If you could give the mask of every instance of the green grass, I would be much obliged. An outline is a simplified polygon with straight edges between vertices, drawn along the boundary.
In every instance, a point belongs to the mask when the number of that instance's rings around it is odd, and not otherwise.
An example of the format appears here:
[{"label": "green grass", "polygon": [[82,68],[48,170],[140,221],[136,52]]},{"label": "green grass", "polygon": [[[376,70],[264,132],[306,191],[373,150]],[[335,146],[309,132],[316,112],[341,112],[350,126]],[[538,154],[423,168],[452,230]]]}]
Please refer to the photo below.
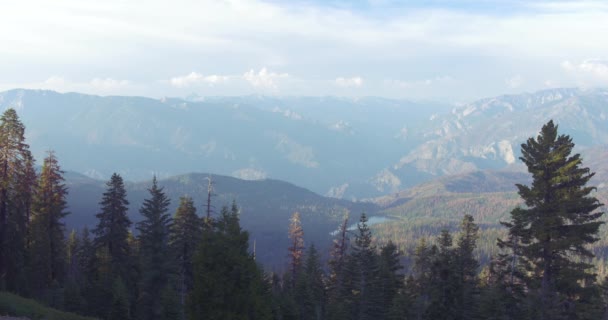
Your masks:
[{"label": "green grass", "polygon": [[81,316],[71,313],[61,311],[47,307],[33,300],[24,298],[14,294],[6,292],[0,292],[0,316],[7,315],[18,317],[24,317],[33,320],[41,319],[50,320],[94,320],[94,318]]}]

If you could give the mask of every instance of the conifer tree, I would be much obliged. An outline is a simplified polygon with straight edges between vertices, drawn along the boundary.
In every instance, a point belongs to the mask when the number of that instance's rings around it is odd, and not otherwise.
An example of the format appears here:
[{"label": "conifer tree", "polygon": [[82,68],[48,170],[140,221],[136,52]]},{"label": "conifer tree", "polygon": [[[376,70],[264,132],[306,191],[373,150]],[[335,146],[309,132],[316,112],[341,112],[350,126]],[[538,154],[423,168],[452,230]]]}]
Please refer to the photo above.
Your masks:
[{"label": "conifer tree", "polygon": [[195,250],[201,239],[202,225],[201,221],[197,215],[195,206],[191,197],[180,197],[180,202],[173,219],[173,223],[170,229],[170,246],[176,269],[177,277],[177,283],[176,285],[180,302],[182,315],[179,319],[183,319],[183,313],[187,294],[191,291],[193,283],[193,258]]},{"label": "conifer tree", "polygon": [[572,155],[574,144],[568,135],[558,135],[558,127],[550,120],[536,138],[530,138],[522,146],[522,154],[520,158],[527,167],[533,179],[531,186],[517,185],[519,195],[525,202],[526,208],[515,208],[511,213],[512,220],[509,230],[510,237],[519,239],[520,265],[526,268],[529,276],[525,278],[529,299],[536,300],[535,306],[540,320],[567,319],[575,318],[585,307],[584,297],[587,291],[592,290],[595,278],[588,260],[594,256],[587,246],[597,241],[598,230],[603,222],[597,220],[604,214],[598,210],[602,205],[592,194],[595,188],[586,185],[594,175],[589,168],[582,167],[582,160],[579,154]]},{"label": "conifer tree", "polygon": [[348,296],[349,294],[347,285],[345,285],[346,277],[345,266],[348,260],[348,246],[349,242],[348,233],[348,216],[345,216],[336,233],[336,237],[333,241],[330,254],[330,259],[328,263],[329,271],[329,276],[327,280],[327,315],[328,319],[341,319],[345,318],[347,313],[346,308],[349,301]]},{"label": "conifer tree", "polygon": [[352,289],[355,294],[354,301],[353,315],[354,319],[364,320],[371,319],[378,319],[382,313],[380,309],[381,303],[381,296],[378,290],[379,260],[376,252],[376,248],[372,243],[372,234],[367,224],[368,220],[364,212],[357,225],[358,232],[355,236],[355,240],[352,253],[352,268],[353,284]]},{"label": "conifer tree", "polygon": [[14,109],[10,108],[5,111],[0,119],[0,289],[6,289],[16,292],[25,293],[27,285],[25,270],[27,256],[26,256],[29,216],[35,180],[34,160],[25,141],[25,128]]},{"label": "conifer tree", "polygon": [[169,231],[171,219],[168,213],[168,208],[170,201],[163,192],[163,188],[159,187],[155,176],[150,189],[149,187],[150,198],[145,199],[140,211],[144,218],[137,226],[139,233],[139,239],[141,267],[141,279],[139,287],[139,296],[137,305],[138,309],[138,315],[140,319],[160,319],[163,313],[160,293],[168,286],[168,277],[171,272],[172,262],[169,258],[168,244],[169,238]]},{"label": "conifer tree", "polygon": [[300,215],[298,212],[294,212],[291,218],[288,233],[289,239],[292,241],[288,249],[289,253],[290,263],[289,267],[291,274],[291,282],[294,286],[297,279],[297,274],[301,266],[304,253],[304,237],[303,229],[301,223]]},{"label": "conifer tree", "polygon": [[112,298],[110,306],[109,313],[107,319],[116,320],[131,320],[129,300],[127,288],[122,281],[120,277],[117,277],[113,283],[112,290]]},{"label": "conifer tree", "polygon": [[45,159],[36,187],[32,209],[32,238],[30,247],[31,255],[31,278],[35,292],[39,297],[47,291],[54,282],[63,282],[66,265],[65,231],[63,218],[67,215],[66,204],[67,188],[64,183],[63,173],[53,152],[49,151],[48,155]]},{"label": "conifer tree", "polygon": [[189,319],[270,319],[272,313],[271,309],[269,288],[265,283],[265,278],[262,271],[256,264],[248,250],[248,232],[242,230],[239,221],[239,210],[234,202],[230,210],[225,206],[221,211],[220,217],[213,224],[209,233],[200,243],[194,257],[194,286],[188,303]]},{"label": "conifer tree", "polygon": [[472,216],[468,214],[464,216],[460,226],[460,231],[457,240],[455,262],[456,292],[456,319],[471,319],[475,317],[476,307],[477,286],[478,280],[477,276],[479,264],[474,255],[477,243],[479,227],[475,224]]},{"label": "conifer tree", "polygon": [[379,259],[379,281],[377,289],[378,289],[380,296],[380,303],[381,319],[386,319],[397,294],[402,290],[404,283],[404,277],[400,272],[403,267],[400,263],[400,254],[397,248],[393,242],[389,241],[386,245],[381,248]]},{"label": "conifer tree", "polygon": [[101,202],[101,210],[96,216],[99,220],[97,225],[93,232],[95,236],[94,243],[98,251],[101,248],[106,248],[109,256],[111,269],[110,272],[115,277],[119,276],[123,279],[128,278],[129,272],[129,267],[128,263],[130,254],[130,249],[128,241],[129,229],[131,222],[127,215],[128,207],[129,203],[126,198],[126,192],[122,178],[118,174],[114,173],[106,185],[107,188],[103,195]]},{"label": "conifer tree", "polygon": [[307,320],[316,320],[323,319],[325,311],[325,290],[323,280],[324,276],[318,253],[313,243],[306,252],[305,259],[302,271],[299,275],[294,294],[299,306],[300,319]]},{"label": "conifer tree", "polygon": [[418,243],[414,251],[414,262],[413,266],[414,284],[414,294],[412,306],[412,314],[415,319],[422,319],[431,301],[431,294],[430,292],[432,276],[431,272],[432,262],[436,253],[427,243],[426,238],[421,238]]},{"label": "conifer tree", "polygon": [[429,286],[430,296],[430,303],[426,313],[426,318],[430,320],[449,320],[457,318],[456,305],[456,299],[457,285],[455,280],[454,259],[453,240],[449,230],[443,230],[437,240],[438,244],[436,248],[431,248],[432,256]]},{"label": "conifer tree", "polygon": [[85,311],[85,301],[82,292],[80,283],[83,283],[82,272],[80,269],[79,257],[78,253],[81,249],[81,243],[76,230],[72,230],[68,238],[66,245],[66,260],[67,264],[66,271],[66,276],[64,284],[64,300],[65,310],[76,313],[81,313]]}]

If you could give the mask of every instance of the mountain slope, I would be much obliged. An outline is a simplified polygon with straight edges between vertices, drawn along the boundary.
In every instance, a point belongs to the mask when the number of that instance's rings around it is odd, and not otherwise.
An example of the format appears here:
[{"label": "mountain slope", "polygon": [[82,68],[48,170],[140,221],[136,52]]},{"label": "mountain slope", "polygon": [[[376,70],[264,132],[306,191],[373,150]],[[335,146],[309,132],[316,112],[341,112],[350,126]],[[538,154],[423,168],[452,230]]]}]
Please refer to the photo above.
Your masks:
[{"label": "mountain slope", "polygon": [[397,175],[413,167],[420,171],[435,175],[454,174],[486,169],[497,169],[514,166],[519,171],[523,168],[518,164],[519,146],[530,137],[536,136],[543,124],[552,119],[559,125],[560,133],[571,135],[580,151],[588,147],[608,145],[608,90],[554,89],[529,94],[511,95],[485,99],[456,108],[452,112],[434,118],[425,133],[426,141],[402,157],[391,169]]},{"label": "mountain slope", "polygon": [[153,99],[138,97],[97,96],[36,90],[11,90],[0,94],[0,110],[11,107],[16,108],[26,127],[27,140],[36,158],[41,159],[48,148],[54,149],[64,168],[98,178],[107,178],[115,171],[119,172],[128,180],[149,179],[154,172],[161,177],[195,171],[210,171],[246,179],[271,178],[294,182],[321,194],[330,193],[337,196],[358,197],[379,194],[369,182],[370,177],[399,157],[403,150],[417,144],[407,138],[407,131],[419,127],[420,119],[427,119],[434,113],[448,109],[444,106],[414,104],[406,101],[382,99],[358,99],[289,97],[275,98],[254,96],[205,98],[201,101],[190,101],[178,99]]}]

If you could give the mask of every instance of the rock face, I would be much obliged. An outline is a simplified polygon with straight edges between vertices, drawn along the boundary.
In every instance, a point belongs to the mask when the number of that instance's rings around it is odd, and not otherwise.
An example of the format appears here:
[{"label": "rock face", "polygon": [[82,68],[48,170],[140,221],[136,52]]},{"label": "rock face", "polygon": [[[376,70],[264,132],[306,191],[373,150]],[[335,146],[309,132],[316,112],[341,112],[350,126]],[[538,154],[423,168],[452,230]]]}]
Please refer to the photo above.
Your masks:
[{"label": "rock face", "polygon": [[482,169],[524,169],[518,162],[520,145],[528,138],[536,135],[544,123],[552,119],[559,125],[560,133],[571,135],[582,155],[592,158],[597,155],[592,149],[608,144],[608,122],[605,109],[608,105],[608,90],[555,89],[526,94],[496,97],[482,100],[453,109],[451,113],[433,117],[427,130],[421,134],[426,138],[404,156],[389,170],[396,176],[402,177],[401,171],[411,171],[411,167],[434,176],[464,173]]}]

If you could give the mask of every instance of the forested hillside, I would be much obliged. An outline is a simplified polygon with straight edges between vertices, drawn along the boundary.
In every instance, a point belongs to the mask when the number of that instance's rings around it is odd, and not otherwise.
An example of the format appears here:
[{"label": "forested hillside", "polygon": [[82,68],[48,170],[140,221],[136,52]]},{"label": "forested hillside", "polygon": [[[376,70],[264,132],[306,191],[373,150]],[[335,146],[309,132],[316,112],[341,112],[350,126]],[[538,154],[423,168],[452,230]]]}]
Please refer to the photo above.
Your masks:
[{"label": "forested hillside", "polygon": [[[379,209],[374,203],[358,203],[320,196],[310,191],[285,182],[269,179],[250,181],[219,175],[198,173],[177,176],[158,180],[170,202],[168,208],[169,212],[175,212],[179,204],[180,197],[186,195],[191,196],[199,214],[206,214],[210,178],[212,183],[211,200],[211,216],[217,216],[222,206],[229,205],[235,200],[239,206],[239,215],[242,226],[250,232],[251,239],[256,241],[258,260],[271,270],[281,270],[285,268],[284,253],[276,249],[286,249],[289,241],[285,235],[291,214],[295,212],[301,212],[303,225],[308,231],[305,236],[306,242],[316,242],[319,249],[326,250],[331,242],[330,233],[336,229],[346,214],[356,214],[364,211],[373,216]],[[66,172],[65,177],[69,192],[67,197],[68,209],[72,213],[66,217],[67,230],[79,230],[86,226],[91,227],[96,223],[95,215],[99,210],[99,202],[104,189],[104,182],[71,172]],[[135,222],[140,221],[139,206],[147,196],[147,189],[152,181],[135,183],[125,182],[127,198],[131,205],[128,206],[128,217]]]}]

